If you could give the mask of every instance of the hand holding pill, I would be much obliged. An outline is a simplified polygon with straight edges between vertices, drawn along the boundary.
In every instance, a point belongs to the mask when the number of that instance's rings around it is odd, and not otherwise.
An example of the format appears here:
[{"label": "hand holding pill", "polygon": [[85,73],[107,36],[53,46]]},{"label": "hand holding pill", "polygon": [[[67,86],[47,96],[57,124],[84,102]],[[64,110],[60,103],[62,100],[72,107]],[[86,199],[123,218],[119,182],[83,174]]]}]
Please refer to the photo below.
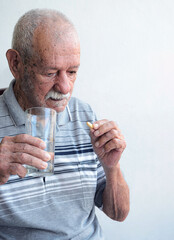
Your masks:
[{"label": "hand holding pill", "polygon": [[105,170],[112,169],[116,167],[124,150],[126,146],[126,143],[123,135],[122,135],[120,130],[114,121],[109,121],[105,119],[94,122],[93,124],[89,122],[87,122],[87,124],[91,130],[92,130],[90,134],[91,136],[91,141],[93,145],[94,150],[98,157]]}]

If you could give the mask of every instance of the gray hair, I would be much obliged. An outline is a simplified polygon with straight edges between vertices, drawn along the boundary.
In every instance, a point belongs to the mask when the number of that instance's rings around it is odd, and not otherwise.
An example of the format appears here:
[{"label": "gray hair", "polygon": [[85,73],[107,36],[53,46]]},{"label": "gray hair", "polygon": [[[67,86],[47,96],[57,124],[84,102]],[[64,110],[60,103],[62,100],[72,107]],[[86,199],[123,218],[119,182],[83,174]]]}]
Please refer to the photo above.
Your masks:
[{"label": "gray hair", "polygon": [[18,21],[15,26],[13,34],[12,43],[12,48],[19,52],[24,63],[33,56],[33,48],[32,41],[35,29],[42,24],[46,24],[48,18],[54,21],[58,21],[60,24],[65,23],[71,27],[74,28],[74,26],[70,20],[63,14],[60,12],[56,10],[48,9],[34,9],[25,13]]}]

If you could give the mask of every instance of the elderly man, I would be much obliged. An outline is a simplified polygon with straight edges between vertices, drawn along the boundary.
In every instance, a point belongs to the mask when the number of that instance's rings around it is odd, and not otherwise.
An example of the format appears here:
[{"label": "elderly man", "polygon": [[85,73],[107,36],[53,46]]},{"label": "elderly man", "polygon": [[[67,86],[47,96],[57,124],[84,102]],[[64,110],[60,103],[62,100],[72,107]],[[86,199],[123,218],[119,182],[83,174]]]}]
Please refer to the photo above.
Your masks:
[{"label": "elderly man", "polygon": [[[20,18],[14,29],[12,48],[8,50],[6,55],[8,60],[9,66],[14,78],[9,87],[0,98],[0,218],[0,239],[25,239],[30,240],[34,239],[83,240],[94,240],[105,239],[95,214],[95,206],[102,209],[105,214],[114,220],[123,221],[129,212],[129,190],[121,172],[119,161],[126,144],[123,136],[115,123],[107,120],[97,120],[89,105],[75,98],[71,97],[80,62],[80,45],[76,30],[71,22],[62,13],[52,10],[41,10],[37,9],[28,12]],[[25,134],[25,109],[37,106],[42,106],[55,109],[58,113],[55,153],[55,172],[53,176],[43,178],[27,176],[25,164],[41,169],[45,169],[50,158],[49,154],[45,151],[45,143],[40,139]],[[88,121],[93,123],[93,127],[90,131],[86,123]]]}]

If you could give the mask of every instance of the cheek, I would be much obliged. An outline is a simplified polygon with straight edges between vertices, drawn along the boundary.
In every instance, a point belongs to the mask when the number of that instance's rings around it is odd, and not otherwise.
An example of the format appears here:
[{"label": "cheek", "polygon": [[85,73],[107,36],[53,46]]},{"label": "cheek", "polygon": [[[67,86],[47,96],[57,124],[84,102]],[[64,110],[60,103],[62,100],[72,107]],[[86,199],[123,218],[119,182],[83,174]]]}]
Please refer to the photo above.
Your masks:
[{"label": "cheek", "polygon": [[75,81],[76,81],[76,77],[75,77],[70,81],[70,85],[72,89],[73,89]]},{"label": "cheek", "polygon": [[36,89],[36,94],[40,96],[41,98],[45,98],[45,97],[47,94],[52,88],[52,84],[40,82],[38,82],[38,83],[35,89]]},{"label": "cheek", "polygon": [[45,81],[45,79],[43,79],[40,75],[39,77],[36,73],[35,77],[34,84],[36,91],[35,91],[37,95],[42,96],[40,97],[45,97],[47,94],[52,88],[54,84],[52,81]]}]

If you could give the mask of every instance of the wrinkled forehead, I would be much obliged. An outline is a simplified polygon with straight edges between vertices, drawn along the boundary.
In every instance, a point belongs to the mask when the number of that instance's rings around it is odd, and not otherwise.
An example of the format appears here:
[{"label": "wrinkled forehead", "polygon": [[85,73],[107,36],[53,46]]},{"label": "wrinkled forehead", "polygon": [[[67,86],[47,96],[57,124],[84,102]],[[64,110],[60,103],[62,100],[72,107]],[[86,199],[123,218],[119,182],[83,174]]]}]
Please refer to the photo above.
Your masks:
[{"label": "wrinkled forehead", "polygon": [[76,34],[72,31],[61,32],[57,32],[56,29],[52,28],[53,29],[48,29],[44,31],[38,31],[35,35],[33,41],[34,54],[34,58],[33,60],[37,62],[40,65],[44,66],[48,64],[48,63],[52,63],[61,61],[62,63],[62,59],[67,62],[71,61],[72,62],[76,61],[77,62],[71,64],[80,64],[80,45],[79,40]]},{"label": "wrinkled forehead", "polygon": [[76,31],[74,31],[74,29],[62,27],[52,24],[53,25],[48,24],[47,26],[42,26],[35,31],[33,39],[33,58],[31,63],[41,67],[46,67],[48,64],[49,66],[64,65],[62,66],[80,65],[80,45],[78,37]]},{"label": "wrinkled forehead", "polygon": [[59,49],[59,51],[63,53],[63,52],[67,51],[67,49],[71,52],[80,50],[80,46],[79,39],[77,33],[74,28],[74,27],[69,24],[62,23],[50,20],[49,21],[40,26],[35,30],[33,40],[33,47],[34,49],[38,54],[49,51],[50,54],[56,50],[54,49]]}]

